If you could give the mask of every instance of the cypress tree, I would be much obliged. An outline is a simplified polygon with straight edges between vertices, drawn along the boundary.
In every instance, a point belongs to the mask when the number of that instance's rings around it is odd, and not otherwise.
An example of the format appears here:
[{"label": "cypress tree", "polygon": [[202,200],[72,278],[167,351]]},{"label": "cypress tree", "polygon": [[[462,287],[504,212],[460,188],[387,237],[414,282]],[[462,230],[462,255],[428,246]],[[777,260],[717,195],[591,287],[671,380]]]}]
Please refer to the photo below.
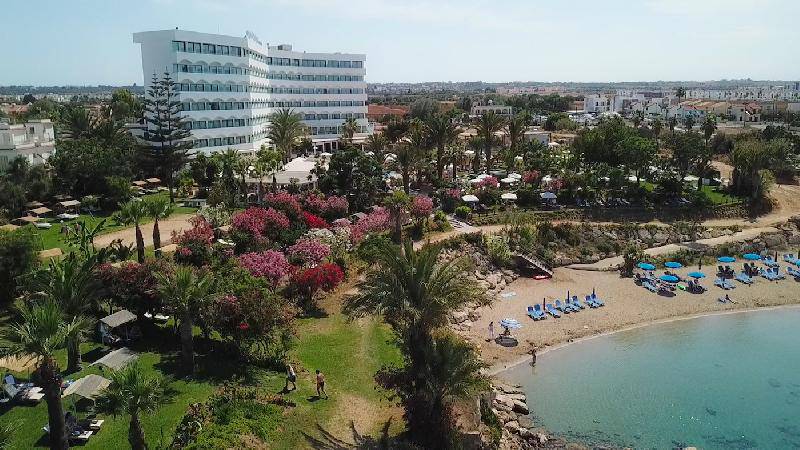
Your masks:
[{"label": "cypress tree", "polygon": [[150,164],[153,170],[157,171],[165,180],[169,189],[170,202],[174,202],[174,194],[175,174],[189,162],[189,151],[193,146],[193,142],[189,140],[190,134],[186,121],[180,114],[182,108],[174,82],[166,71],[163,77],[159,80],[154,74],[144,102],[145,116],[147,127],[143,136],[144,143],[142,147],[145,158]]}]

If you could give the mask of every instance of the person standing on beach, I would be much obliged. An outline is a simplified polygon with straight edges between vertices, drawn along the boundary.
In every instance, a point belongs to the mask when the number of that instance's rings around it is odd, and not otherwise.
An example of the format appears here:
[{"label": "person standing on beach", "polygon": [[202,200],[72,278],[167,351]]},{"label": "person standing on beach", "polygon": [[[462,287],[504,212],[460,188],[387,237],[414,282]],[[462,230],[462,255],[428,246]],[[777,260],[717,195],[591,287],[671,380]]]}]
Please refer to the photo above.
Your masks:
[{"label": "person standing on beach", "polygon": [[531,366],[535,366],[537,358],[536,351],[536,346],[532,347],[530,353],[532,358],[531,361]]},{"label": "person standing on beach", "polygon": [[493,321],[490,321],[489,325],[488,326],[488,331],[489,337],[487,341],[487,342],[493,340],[494,338],[494,326]]},{"label": "person standing on beach", "polygon": [[321,394],[325,394],[325,398],[328,399],[328,395],[325,390],[325,378],[321,371],[317,369],[316,372],[316,381],[317,397],[321,399]]}]

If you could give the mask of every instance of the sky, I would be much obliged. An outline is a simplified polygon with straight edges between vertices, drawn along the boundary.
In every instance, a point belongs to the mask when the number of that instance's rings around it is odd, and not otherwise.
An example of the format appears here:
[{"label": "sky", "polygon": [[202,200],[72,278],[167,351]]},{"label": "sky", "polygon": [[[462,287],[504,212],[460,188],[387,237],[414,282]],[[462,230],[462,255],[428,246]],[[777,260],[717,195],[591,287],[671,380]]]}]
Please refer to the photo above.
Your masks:
[{"label": "sky", "polygon": [[51,85],[142,84],[140,48],[131,41],[133,32],[175,28],[240,36],[250,29],[266,44],[288,43],[304,51],[366,53],[367,82],[477,81],[552,81],[559,82],[676,81],[750,78],[760,80],[800,80],[800,60],[798,56],[800,5],[798,0],[137,0],[41,0],[34,2],[7,0],[0,8],[5,19],[0,26],[1,58],[0,85]]}]

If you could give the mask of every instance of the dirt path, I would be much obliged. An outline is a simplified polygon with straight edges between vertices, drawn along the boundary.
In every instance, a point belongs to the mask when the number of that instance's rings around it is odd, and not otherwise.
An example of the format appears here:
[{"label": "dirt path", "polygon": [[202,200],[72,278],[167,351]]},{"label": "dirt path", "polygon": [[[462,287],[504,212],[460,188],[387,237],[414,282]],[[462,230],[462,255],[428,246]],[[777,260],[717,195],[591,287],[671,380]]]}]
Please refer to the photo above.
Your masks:
[{"label": "dirt path", "polygon": [[[159,228],[161,236],[162,245],[170,243],[173,231],[178,232],[192,227],[189,221],[196,214],[177,214],[159,222]],[[124,245],[136,245],[135,236],[135,228],[131,227],[99,236],[95,239],[95,246],[102,247],[110,245],[113,240],[122,239]],[[140,226],[146,247],[153,245],[152,235],[153,227],[153,222]]]}]

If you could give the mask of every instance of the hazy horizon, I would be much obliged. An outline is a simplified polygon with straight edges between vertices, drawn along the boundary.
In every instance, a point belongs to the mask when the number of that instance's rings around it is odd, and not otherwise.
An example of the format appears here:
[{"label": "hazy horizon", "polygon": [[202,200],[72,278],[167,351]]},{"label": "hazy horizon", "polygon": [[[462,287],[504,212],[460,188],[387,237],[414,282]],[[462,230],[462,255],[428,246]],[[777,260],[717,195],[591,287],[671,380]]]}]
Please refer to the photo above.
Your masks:
[{"label": "hazy horizon", "polygon": [[749,79],[767,81],[791,81],[800,79],[800,61],[789,52],[792,42],[800,42],[800,28],[794,23],[800,15],[800,3],[789,0],[647,0],[631,4],[622,0],[565,2],[510,0],[495,2],[480,0],[448,1],[408,0],[143,0],[134,5],[94,0],[68,2],[45,0],[36,4],[42,14],[30,19],[30,6],[17,2],[5,6],[4,13],[16,19],[5,24],[0,33],[7,45],[0,85],[78,86],[142,84],[140,48],[132,42],[132,32],[178,27],[195,31],[243,36],[246,30],[252,30],[267,44],[289,43],[301,51],[366,53],[367,82],[378,83],[468,82],[472,81],[550,83],[671,83],[694,80],[698,82]]}]

